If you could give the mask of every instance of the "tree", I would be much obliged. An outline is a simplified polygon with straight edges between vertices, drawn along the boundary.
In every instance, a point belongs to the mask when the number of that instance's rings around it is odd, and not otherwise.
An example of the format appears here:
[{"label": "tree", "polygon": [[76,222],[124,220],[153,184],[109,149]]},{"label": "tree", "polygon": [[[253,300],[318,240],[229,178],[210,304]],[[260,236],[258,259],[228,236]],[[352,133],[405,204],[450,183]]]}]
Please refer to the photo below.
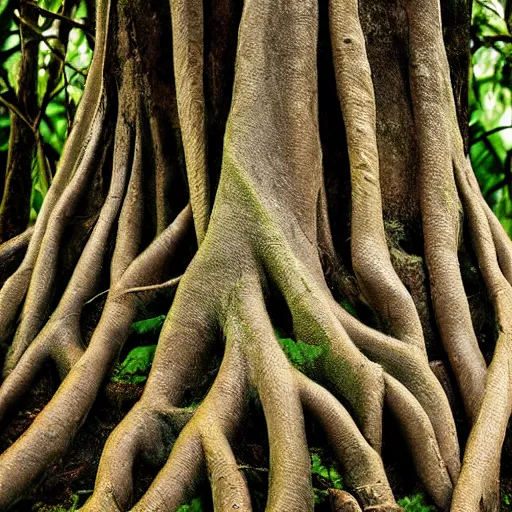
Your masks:
[{"label": "tree", "polygon": [[[380,454],[388,409],[402,431],[420,480],[438,508],[457,511],[498,509],[500,456],[512,403],[510,379],[512,251],[510,240],[482,197],[466,155],[457,117],[465,119],[459,76],[446,55],[438,0],[402,2],[331,0],[327,3],[258,0],[206,2],[183,0],[137,2],[101,0],[97,4],[95,52],[84,95],[58,170],[44,201],[23,260],[0,291],[1,340],[9,345],[0,392],[0,416],[4,418],[29,388],[46,361],[53,361],[62,379],[62,385],[24,434],[0,456],[0,508],[7,509],[67,451],[89,412],[138,312],[180,282],[160,336],[153,365],[141,398],[110,436],[100,462],[94,493],[82,510],[178,510],[207,466],[215,510],[251,510],[250,494],[232,451],[250,403],[260,401],[269,437],[270,473],[267,510],[313,510],[305,412],[323,427],[347,487],[364,510],[398,510]],[[143,497],[132,504],[134,464],[142,458],[162,468]],[[201,405],[187,406],[191,388],[201,386],[214,353],[222,352],[222,363]],[[453,387],[458,388],[471,431],[461,463],[461,446],[454,418]],[[464,26],[470,10],[464,1],[450,4],[443,18]],[[474,298],[480,311],[491,301],[497,321],[477,323]],[[464,66],[468,56],[456,33],[452,62]],[[287,344],[302,352],[305,364],[293,366],[282,347]],[[180,277],[188,253],[192,223],[199,249]],[[26,247],[15,239],[0,247],[0,258]],[[94,303],[102,318],[81,322],[86,304]],[[351,495],[333,492],[333,509],[344,510],[343,501]]]}]

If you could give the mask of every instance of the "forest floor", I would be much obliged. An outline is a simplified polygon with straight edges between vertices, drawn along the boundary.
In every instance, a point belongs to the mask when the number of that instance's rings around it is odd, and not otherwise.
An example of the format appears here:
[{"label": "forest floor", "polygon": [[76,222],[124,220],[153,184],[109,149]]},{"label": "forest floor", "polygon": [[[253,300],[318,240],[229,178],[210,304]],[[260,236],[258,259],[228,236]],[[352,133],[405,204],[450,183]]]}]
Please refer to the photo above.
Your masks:
[{"label": "forest floor", "polygon": [[[145,378],[149,369],[148,363],[136,365],[132,357],[131,366],[123,378],[119,378],[119,365],[104,384],[97,401],[67,456],[48,471],[39,485],[15,505],[12,512],[71,512],[77,510],[91,495],[102,449],[109,435],[142,394]],[[263,511],[265,507],[268,476],[268,449],[267,438],[260,434],[266,432],[261,405],[256,403],[251,408],[243,429],[234,445],[237,461],[249,484],[254,512]],[[385,424],[390,426],[384,436],[383,455],[388,477],[397,499],[407,498],[401,503],[407,512],[433,512],[437,510],[426,500],[417,499],[422,490],[402,439],[392,419],[385,416]],[[0,451],[4,451],[26,430],[37,414],[51,398],[58,386],[58,376],[53,367],[47,365],[29,394],[23,399],[16,411],[4,422],[0,436]],[[312,479],[315,497],[315,512],[329,512],[329,489],[343,487],[342,479],[336,470],[321,430],[306,416],[307,432],[312,462]],[[163,316],[142,333],[133,332],[119,360],[129,361],[134,349],[151,349],[156,343]],[[512,457],[503,457],[502,472],[502,511],[512,512]],[[142,497],[158,470],[141,461],[136,462],[135,489],[135,499]],[[188,506],[181,507],[180,512],[213,512],[210,487],[205,483],[197,491],[197,495]],[[197,403],[206,393],[215,373],[214,367],[200,389],[190,390],[189,401]],[[512,453],[512,436],[508,435],[504,453]]]}]

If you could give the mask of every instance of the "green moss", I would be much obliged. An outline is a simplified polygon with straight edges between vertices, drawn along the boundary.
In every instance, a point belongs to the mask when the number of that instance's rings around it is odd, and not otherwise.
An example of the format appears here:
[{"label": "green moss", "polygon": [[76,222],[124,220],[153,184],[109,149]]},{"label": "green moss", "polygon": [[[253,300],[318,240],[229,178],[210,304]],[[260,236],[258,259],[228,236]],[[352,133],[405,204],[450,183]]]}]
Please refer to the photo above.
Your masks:
[{"label": "green moss", "polygon": [[427,504],[423,495],[424,494],[419,493],[409,497],[405,497],[399,500],[398,501],[398,505],[403,508],[405,512],[435,512],[435,507]]}]

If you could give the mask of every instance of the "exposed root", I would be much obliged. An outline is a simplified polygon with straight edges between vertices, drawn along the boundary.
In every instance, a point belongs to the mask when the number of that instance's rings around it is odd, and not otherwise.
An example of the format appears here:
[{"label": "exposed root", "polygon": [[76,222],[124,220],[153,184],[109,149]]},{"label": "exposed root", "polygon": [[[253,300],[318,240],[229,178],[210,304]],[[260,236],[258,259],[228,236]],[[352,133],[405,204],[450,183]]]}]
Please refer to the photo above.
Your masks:
[{"label": "exposed root", "polygon": [[[439,325],[451,363],[457,377],[468,414],[474,424],[467,445],[460,476],[455,488],[451,511],[497,510],[499,501],[499,475],[501,451],[512,408],[510,347],[512,342],[512,325],[509,314],[512,309],[511,264],[511,249],[505,233],[483,199],[470,166],[463,156],[463,144],[457,126],[454,102],[448,82],[449,71],[442,40],[438,2],[432,1],[427,5],[410,0],[408,6],[412,61],[410,70],[413,100],[422,156],[422,211],[426,244],[425,249],[431,278],[434,306],[440,311],[437,315]],[[456,260],[456,246],[449,244],[460,227],[458,218],[459,192],[467,215],[481,274],[496,311],[499,333],[491,365],[487,372],[472,333],[467,305]],[[460,338],[453,346],[446,336],[457,336],[456,328],[467,340]],[[441,286],[450,286],[440,297],[436,297]]]},{"label": "exposed root", "polygon": [[300,390],[301,398],[304,408],[310,411],[325,430],[328,441],[334,450],[347,484],[353,491],[365,507],[381,506],[385,505],[392,509],[396,506],[394,500],[380,456],[368,443],[362,435],[348,412],[327,390],[310,380],[297,371],[295,377]]},{"label": "exposed root", "polygon": [[110,12],[110,1],[98,3],[98,29],[96,37],[97,47],[88,76],[87,86],[82,101],[75,118],[75,126],[71,132],[56,175],[42,205],[24,260],[16,271],[6,282],[0,292],[0,340],[4,342],[10,337],[17,316],[28,289],[32,274],[49,221],[56,205],[71,179],[80,167],[85,167],[97,164],[98,146],[102,131],[102,121],[104,113],[104,92],[103,73],[105,62],[105,54],[104,50],[107,37],[106,29]]},{"label": "exposed root", "polygon": [[481,410],[470,436],[464,457],[461,475],[454,494],[452,509],[456,512],[469,509],[476,510],[482,509],[486,511],[495,510],[499,507],[499,475],[501,451],[509,418],[512,412],[512,362],[510,358],[512,343],[512,323],[510,313],[512,309],[512,287],[500,269],[493,233],[488,221],[488,217],[482,205],[481,196],[471,185],[470,177],[473,173],[468,162],[460,161],[455,163],[455,168],[457,180],[468,216],[480,269],[496,311],[499,333],[492,361],[489,368]]},{"label": "exposed root", "polygon": [[[143,301],[137,294],[124,294],[125,290],[146,285],[159,280],[165,273],[176,248],[182,238],[191,219],[188,206],[167,229],[143,252],[128,266],[118,283],[111,288],[99,323],[94,332],[87,349],[77,361],[71,360],[67,366],[71,367],[59,390],[20,439],[0,456],[0,508],[5,508],[19,498],[19,488],[26,488],[35,480],[57,459],[65,453],[86,416],[96,397],[101,383],[123,344],[138,308]],[[41,363],[47,354],[57,358],[59,351],[47,353],[48,344],[33,344],[25,354],[3,385],[2,397],[5,401],[1,411],[12,405],[10,391],[17,397],[21,393],[15,387],[21,385],[24,392],[34,375],[32,364]],[[25,468],[14,477],[11,470],[13,466]]]},{"label": "exposed root", "polygon": [[386,379],[386,402],[400,424],[411,453],[420,478],[437,505],[444,510],[448,510],[451,499],[452,484],[444,461],[439,449],[431,422],[420,404],[406,387],[387,374]]},{"label": "exposed root", "polygon": [[[332,492],[332,510],[398,511],[380,455],[385,403],[395,417],[409,447],[418,476],[438,507],[447,510],[455,487],[452,511],[492,509],[496,501],[501,446],[512,405],[510,352],[512,293],[512,247],[484,204],[469,168],[462,162],[441,31],[438,0],[407,0],[410,44],[410,82],[421,160],[420,192],[426,255],[437,322],[473,427],[462,467],[451,406],[427,359],[419,318],[411,297],[391,265],[383,222],[379,169],[373,84],[355,0],[330,0],[329,17],[337,89],[347,135],[352,184],[351,259],[363,295],[383,319],[387,335],[369,328],[338,305],[329,291],[319,255],[326,255],[335,272],[341,267],[332,242],[322,178],[322,151],[318,129],[317,70],[318,2],[245,0],[240,24],[232,107],[226,128],[222,169],[213,210],[210,206],[206,149],[203,2],[170,0],[177,107],[188,177],[191,203],[172,221],[167,193],[176,164],[166,151],[159,114],[149,92],[158,80],[147,76],[158,51],[146,67],[138,46],[146,31],[139,6],[98,2],[98,46],[87,90],[89,109],[83,109],[32,236],[25,259],[0,292],[0,340],[7,340],[23,305],[18,328],[6,366],[8,376],[0,389],[0,418],[5,416],[34,380],[45,361],[54,360],[64,382],[26,432],[0,458],[0,508],[7,508],[70,448],[126,338],[138,309],[160,290],[180,285],[163,328],[142,398],[111,434],[101,460],[94,493],[82,510],[92,512],[178,510],[207,473],[216,511],[251,510],[250,492],[232,449],[251,400],[259,399],[265,417],[270,450],[268,512],[311,512],[314,506],[304,409],[324,428],[349,492]],[[473,330],[457,257],[461,220],[460,194],[469,217],[481,272],[496,309],[501,332],[488,373]],[[99,165],[111,186],[69,282],[54,311],[52,297],[65,230]],[[291,315],[295,340],[318,348],[307,377],[291,365],[275,336],[265,301],[270,290],[277,290]],[[117,227],[106,304],[87,347],[80,332],[80,318],[84,305],[94,299]],[[185,406],[186,391],[202,378],[220,334],[225,341],[223,361],[211,388],[197,410]],[[193,218],[200,248],[183,276],[173,278],[169,265]],[[118,26],[118,103],[105,76],[107,28],[112,14]],[[134,470],[141,459],[161,469],[139,502],[134,504]],[[108,119],[115,109],[117,125],[112,147]]]},{"label": "exposed root", "polygon": [[443,41],[438,0],[421,1],[407,0],[409,27],[410,61],[409,66],[414,115],[420,154],[420,192],[426,263],[428,268],[434,309],[443,344],[458,382],[468,417],[473,423],[479,412],[485,384],[486,366],[474,333],[469,307],[462,280],[457,254],[461,228],[461,208],[453,173],[452,156],[458,130],[449,79],[449,71]]},{"label": "exposed root", "polygon": [[421,324],[414,302],[392,266],[384,229],[379,173],[379,160],[376,136],[376,123],[375,100],[370,68],[366,53],[364,36],[359,22],[357,0],[329,0],[329,18],[337,87],[346,129],[350,162],[352,191],[351,240],[352,264],[362,290],[367,299],[383,318],[394,336],[420,347],[426,353]]},{"label": "exposed root", "polygon": [[20,253],[26,250],[34,231],[34,226],[28,228],[22,233],[2,244],[0,244],[0,262],[3,266],[8,261],[19,256]]},{"label": "exposed root", "polygon": [[[80,332],[80,313],[86,301],[95,293],[108,244],[108,240],[122,202],[128,171],[130,154],[125,150],[131,136],[129,128],[122,119],[118,126],[116,136],[116,148],[114,159],[114,168],[109,192],[94,229],[83,251],[64,294],[52,316],[50,322],[46,324],[44,336],[67,340],[57,331],[62,327],[70,332],[75,333],[74,340],[70,345],[81,345],[80,338],[75,336]],[[57,278],[57,274],[59,247],[66,222],[70,218],[74,201],[68,197],[67,191],[75,192],[73,199],[78,200],[77,192],[84,189],[84,180],[89,179],[85,171],[81,180],[77,179],[74,187],[74,178],[63,195],[50,219],[47,232],[43,240],[21,315],[21,320],[4,366],[4,375],[8,375],[17,364],[27,348],[38,334],[48,315],[54,284]],[[75,179],[82,174],[76,173]]]},{"label": "exposed root", "polygon": [[330,495],[331,507],[332,512],[361,512],[361,509],[358,504],[354,497],[345,491],[338,490],[334,489],[329,490]]},{"label": "exposed root", "polygon": [[2,286],[5,281],[16,269],[22,261],[35,228],[33,226],[28,228],[21,234],[0,245],[0,286]]},{"label": "exposed root", "polygon": [[[250,512],[251,508],[247,487],[234,458],[229,443],[240,426],[251,388],[260,396],[267,424],[270,446],[270,486],[266,511],[286,510],[301,511],[313,509],[309,456],[305,435],[302,405],[310,409],[325,427],[340,459],[344,475],[366,510],[378,506],[380,510],[397,510],[379,455],[368,444],[349,415],[334,397],[290,366],[277,342],[264,306],[260,285],[254,279],[243,277],[232,292],[224,328],[227,338],[225,356],[214,385],[178,438],[168,461],[142,499],[132,509],[141,511],[176,510],[190,494],[190,487],[200,475],[200,467],[205,463],[208,470],[216,510],[225,511],[236,509]],[[108,443],[100,466],[95,493],[83,509],[89,512],[104,510],[126,510],[129,506],[130,491],[133,485],[131,468],[137,454],[130,446],[155,448],[159,441],[154,435],[147,444],[148,431],[142,428],[151,418],[175,415],[180,410],[168,400],[169,396],[180,397],[171,391],[177,385],[182,388],[186,381],[184,373],[179,383],[167,371],[166,386],[161,381],[163,368],[167,367],[174,353],[173,368],[182,360],[186,341],[175,335],[183,319],[182,297],[178,296],[164,331],[175,334],[159,344],[158,353],[142,399],[113,433]],[[196,345],[195,359],[202,360],[200,344]],[[199,373],[197,366],[191,375]],[[119,483],[119,475],[123,475],[123,482]],[[193,339],[199,339],[197,330]]]},{"label": "exposed root", "polygon": [[198,243],[204,239],[210,216],[210,194],[206,155],[206,135],[204,95],[203,88],[203,51],[204,43],[203,30],[203,0],[173,0],[170,1],[173,37],[173,52],[176,81],[176,90],[179,116],[187,167],[190,199]]}]

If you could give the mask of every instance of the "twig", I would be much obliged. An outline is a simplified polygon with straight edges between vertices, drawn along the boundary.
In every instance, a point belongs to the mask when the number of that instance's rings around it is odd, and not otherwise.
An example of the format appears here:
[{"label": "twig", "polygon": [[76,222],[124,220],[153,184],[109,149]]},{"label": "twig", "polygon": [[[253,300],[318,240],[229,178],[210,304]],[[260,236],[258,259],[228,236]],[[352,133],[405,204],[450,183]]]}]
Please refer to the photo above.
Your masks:
[{"label": "twig", "polygon": [[72,26],[72,27],[80,29],[87,33],[93,40],[95,37],[93,33],[89,27],[84,23],[82,23],[61,14],[50,11],[41,7],[35,3],[29,0],[22,0],[25,4],[29,5],[35,9],[44,17],[62,21]]},{"label": "twig", "polygon": [[479,136],[471,142],[471,146],[477,143],[482,141],[492,135],[500,131],[508,129],[512,129],[512,125],[508,126],[502,126],[494,128],[486,132]]},{"label": "twig", "polygon": [[20,16],[18,16],[19,21],[29,28],[38,35],[48,48],[58,59],[62,61],[64,65],[68,67],[85,78],[87,78],[87,73],[77,68],[70,63],[66,61],[65,57],[59,52],[53,48],[49,42],[52,39],[59,39],[51,36],[46,36],[37,28]]},{"label": "twig", "polygon": [[34,127],[33,126],[30,122],[21,112],[17,107],[9,102],[1,95],[0,96],[0,102],[19,117],[22,121],[24,121],[31,130],[34,131]]}]

